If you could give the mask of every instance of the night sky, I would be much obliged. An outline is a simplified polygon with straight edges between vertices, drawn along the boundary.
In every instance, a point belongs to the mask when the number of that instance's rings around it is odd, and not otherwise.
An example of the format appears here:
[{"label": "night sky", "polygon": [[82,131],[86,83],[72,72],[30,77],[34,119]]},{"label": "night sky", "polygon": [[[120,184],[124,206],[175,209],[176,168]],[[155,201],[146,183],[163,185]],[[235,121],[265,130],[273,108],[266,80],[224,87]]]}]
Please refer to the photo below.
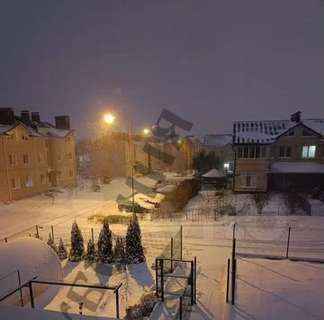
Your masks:
[{"label": "night sky", "polygon": [[0,0],[0,105],[41,112],[42,118],[47,120],[58,114],[69,114],[80,138],[87,136],[103,111],[110,109],[122,110],[128,117],[132,117],[138,129],[155,121],[163,107],[194,123],[193,133],[230,133],[232,120],[275,119],[288,118],[290,113],[301,109],[305,117],[324,117],[320,94],[322,82],[323,40],[321,29],[319,0],[166,0],[154,1],[128,0]]}]

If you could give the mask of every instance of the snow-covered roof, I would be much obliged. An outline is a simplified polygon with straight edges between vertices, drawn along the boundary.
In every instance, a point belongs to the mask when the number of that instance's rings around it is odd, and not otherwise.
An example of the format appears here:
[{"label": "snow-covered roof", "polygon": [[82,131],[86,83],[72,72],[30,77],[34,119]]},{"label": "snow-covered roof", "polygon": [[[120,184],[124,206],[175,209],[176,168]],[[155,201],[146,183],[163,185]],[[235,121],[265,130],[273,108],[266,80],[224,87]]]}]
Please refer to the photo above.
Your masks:
[{"label": "snow-covered roof", "polygon": [[13,125],[6,125],[0,124],[0,134],[4,134],[10,130],[15,126]]},{"label": "snow-covered roof", "polygon": [[66,137],[69,134],[73,132],[73,130],[58,129],[56,128],[52,125],[48,123],[38,123],[34,124],[37,126],[37,131],[42,135],[55,137],[62,138]]},{"label": "snow-covered roof", "polygon": [[233,142],[236,144],[270,144],[274,142],[277,138],[286,132],[290,129],[298,125],[303,125],[311,129],[319,134],[324,136],[324,119],[304,119],[299,122],[288,120],[277,120],[255,121],[240,121],[234,122],[233,129],[233,136],[234,134]]},{"label": "snow-covered roof", "polygon": [[207,174],[202,175],[203,178],[221,178],[225,177],[224,173],[222,171],[215,169],[211,169],[211,170],[206,173]]},{"label": "snow-covered roof", "polygon": [[208,146],[221,147],[232,143],[232,137],[234,137],[230,134],[208,134],[204,136],[204,145]]},{"label": "snow-covered roof", "polygon": [[270,170],[271,173],[315,173],[320,174],[318,173],[324,174],[324,164],[316,162],[295,162],[277,161],[272,164]]}]

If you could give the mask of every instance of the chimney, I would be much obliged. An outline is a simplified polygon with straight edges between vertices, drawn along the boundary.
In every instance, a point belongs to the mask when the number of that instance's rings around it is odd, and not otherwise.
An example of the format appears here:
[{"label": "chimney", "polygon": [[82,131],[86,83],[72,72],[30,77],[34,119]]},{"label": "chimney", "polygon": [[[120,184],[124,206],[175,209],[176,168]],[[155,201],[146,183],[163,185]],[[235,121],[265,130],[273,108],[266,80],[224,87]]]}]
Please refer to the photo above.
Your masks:
[{"label": "chimney", "polygon": [[12,109],[10,108],[0,108],[0,124],[7,125],[12,125],[14,122],[14,113]]},{"label": "chimney", "polygon": [[299,111],[291,115],[290,120],[293,122],[299,123],[301,120],[301,112]]},{"label": "chimney", "polygon": [[38,122],[39,124],[40,120],[40,116],[39,112],[31,112],[31,118],[32,122]]},{"label": "chimney", "polygon": [[23,123],[28,125],[30,122],[30,115],[28,110],[22,110],[21,113],[21,120]]},{"label": "chimney", "polygon": [[70,130],[70,120],[69,116],[63,115],[65,116],[56,116],[55,119],[55,127],[58,129]]}]

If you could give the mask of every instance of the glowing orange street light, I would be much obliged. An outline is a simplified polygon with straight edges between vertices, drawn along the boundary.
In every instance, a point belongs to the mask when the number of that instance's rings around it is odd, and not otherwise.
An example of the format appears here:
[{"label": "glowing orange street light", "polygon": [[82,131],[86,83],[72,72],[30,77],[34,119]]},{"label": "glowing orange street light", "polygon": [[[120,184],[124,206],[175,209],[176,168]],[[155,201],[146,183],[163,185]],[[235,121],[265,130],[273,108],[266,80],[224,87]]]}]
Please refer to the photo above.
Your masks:
[{"label": "glowing orange street light", "polygon": [[105,123],[109,125],[111,125],[115,122],[115,118],[117,118],[111,113],[108,113],[104,114],[103,118]]}]

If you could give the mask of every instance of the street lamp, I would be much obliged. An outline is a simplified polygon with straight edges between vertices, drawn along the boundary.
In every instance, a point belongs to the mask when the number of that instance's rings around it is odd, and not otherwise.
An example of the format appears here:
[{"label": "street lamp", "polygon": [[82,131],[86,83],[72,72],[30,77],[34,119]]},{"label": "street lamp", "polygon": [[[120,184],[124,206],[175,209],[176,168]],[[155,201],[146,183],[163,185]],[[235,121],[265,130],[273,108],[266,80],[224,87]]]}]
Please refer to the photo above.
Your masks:
[{"label": "street lamp", "polygon": [[105,123],[109,125],[111,125],[115,122],[115,118],[117,118],[111,113],[108,113],[104,114],[103,118]]},{"label": "street lamp", "polygon": [[[135,210],[135,202],[134,195],[135,197],[134,182],[134,164],[133,153],[131,156],[131,125],[129,125],[128,128],[128,147],[130,160],[131,166],[131,180],[132,200],[132,210],[133,214]],[[108,125],[113,125],[116,119],[116,116],[113,114],[109,112],[104,114],[103,117],[104,122]]]},{"label": "street lamp", "polygon": [[[144,138],[145,136],[146,144],[148,144],[148,139],[151,135],[151,130],[148,128],[144,128],[142,131]],[[147,153],[148,165],[148,173],[150,174],[152,170],[151,165],[151,154],[149,149]]]}]

